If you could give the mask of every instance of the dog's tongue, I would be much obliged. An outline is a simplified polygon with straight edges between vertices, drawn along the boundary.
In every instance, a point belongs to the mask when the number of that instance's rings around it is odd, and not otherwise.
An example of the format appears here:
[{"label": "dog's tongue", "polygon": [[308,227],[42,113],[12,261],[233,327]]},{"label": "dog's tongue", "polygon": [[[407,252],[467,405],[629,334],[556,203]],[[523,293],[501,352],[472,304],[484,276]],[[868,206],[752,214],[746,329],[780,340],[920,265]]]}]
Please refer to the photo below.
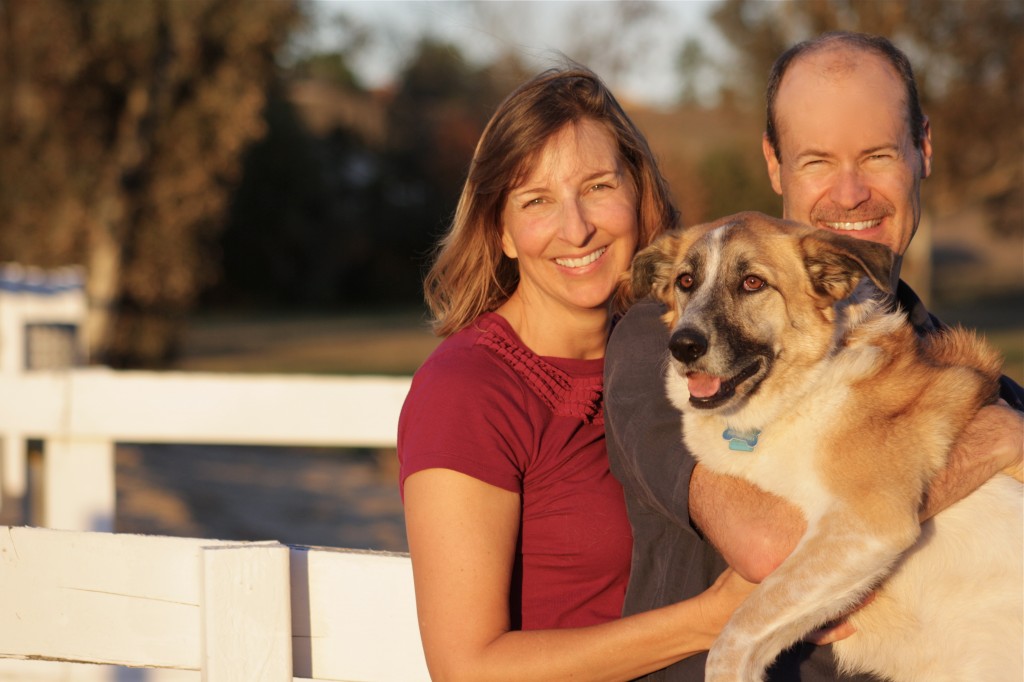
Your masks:
[{"label": "dog's tongue", "polygon": [[705,398],[713,396],[717,394],[721,385],[721,381],[720,377],[707,374],[697,373],[691,373],[687,375],[689,393],[692,397],[701,398]]}]

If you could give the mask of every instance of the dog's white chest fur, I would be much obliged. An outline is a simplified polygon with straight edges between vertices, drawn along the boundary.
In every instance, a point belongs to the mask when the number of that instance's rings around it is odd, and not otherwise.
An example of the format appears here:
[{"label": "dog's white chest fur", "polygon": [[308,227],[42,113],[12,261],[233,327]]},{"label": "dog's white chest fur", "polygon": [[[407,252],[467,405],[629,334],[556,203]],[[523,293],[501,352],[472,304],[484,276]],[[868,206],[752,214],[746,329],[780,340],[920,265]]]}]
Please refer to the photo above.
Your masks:
[{"label": "dog's white chest fur", "polygon": [[[686,410],[683,426],[683,437],[688,448],[700,462],[719,473],[735,476],[755,483],[761,488],[791,501],[799,507],[809,522],[816,518],[835,500],[818,468],[820,458],[827,455],[828,442],[818,425],[830,422],[841,401],[843,388],[832,392],[814,391],[805,395],[798,405],[790,405],[784,417],[773,422],[764,430],[750,427],[749,423],[760,423],[748,418],[730,423],[717,414],[707,414],[686,407],[689,396],[683,379],[670,368],[667,383],[670,399],[676,406]],[[756,444],[749,450],[732,448],[725,432],[731,425],[744,435],[757,434]]]}]

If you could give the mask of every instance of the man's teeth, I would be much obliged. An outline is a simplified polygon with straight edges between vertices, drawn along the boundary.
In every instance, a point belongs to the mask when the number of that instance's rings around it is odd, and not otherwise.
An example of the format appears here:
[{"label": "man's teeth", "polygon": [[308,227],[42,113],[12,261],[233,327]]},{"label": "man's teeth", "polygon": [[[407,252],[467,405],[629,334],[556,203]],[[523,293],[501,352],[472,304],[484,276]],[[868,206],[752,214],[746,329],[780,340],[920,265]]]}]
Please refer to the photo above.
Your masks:
[{"label": "man's teeth", "polygon": [[560,266],[572,268],[577,268],[585,266],[597,260],[607,249],[607,247],[602,247],[587,255],[579,258],[556,258],[555,261]]},{"label": "man's teeth", "polygon": [[870,228],[875,226],[881,221],[877,220],[866,220],[868,221],[850,222],[828,222],[824,223],[831,229],[845,231],[858,231]]}]

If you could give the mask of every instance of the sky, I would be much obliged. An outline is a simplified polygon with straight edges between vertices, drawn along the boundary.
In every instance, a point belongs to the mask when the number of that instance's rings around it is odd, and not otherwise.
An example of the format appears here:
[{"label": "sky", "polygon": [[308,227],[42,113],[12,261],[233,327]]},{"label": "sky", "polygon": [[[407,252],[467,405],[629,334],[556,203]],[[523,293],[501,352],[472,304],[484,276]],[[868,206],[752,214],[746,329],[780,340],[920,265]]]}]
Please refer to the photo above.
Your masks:
[{"label": "sky", "polygon": [[706,16],[716,3],[711,0],[663,0],[655,2],[656,18],[617,26],[616,4],[607,0],[484,0],[475,3],[456,0],[314,0],[313,8],[320,17],[314,39],[329,47],[341,34],[331,21],[332,14],[342,13],[374,29],[372,44],[353,65],[363,84],[373,88],[391,82],[398,65],[424,30],[459,45],[468,58],[483,63],[509,48],[541,67],[562,52],[579,59],[572,51],[582,33],[617,38],[612,45],[625,55],[621,72],[602,72],[601,63],[590,63],[619,95],[653,105],[668,104],[677,98],[681,87],[676,74],[675,60],[685,37],[700,37],[710,54],[719,54],[728,48]]}]

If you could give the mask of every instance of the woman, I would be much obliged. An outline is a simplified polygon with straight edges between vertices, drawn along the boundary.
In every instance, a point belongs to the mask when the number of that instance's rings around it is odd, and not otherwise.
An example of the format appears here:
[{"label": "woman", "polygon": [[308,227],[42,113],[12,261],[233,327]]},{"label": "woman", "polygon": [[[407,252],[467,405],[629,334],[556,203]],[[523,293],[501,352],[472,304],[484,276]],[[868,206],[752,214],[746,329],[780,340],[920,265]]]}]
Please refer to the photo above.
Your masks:
[{"label": "woman", "polygon": [[585,68],[547,71],[517,89],[500,105],[479,141],[454,219],[425,282],[426,299],[435,319],[435,332],[447,338],[417,372],[400,418],[398,443],[409,546],[412,559],[421,634],[430,673],[435,680],[628,680],[706,649],[751,586],[727,570],[711,589],[691,600],[620,620],[630,563],[631,537],[621,487],[610,473],[605,447],[601,401],[604,348],[611,326],[609,299],[635,253],[678,218],[646,141],[599,79]]}]

